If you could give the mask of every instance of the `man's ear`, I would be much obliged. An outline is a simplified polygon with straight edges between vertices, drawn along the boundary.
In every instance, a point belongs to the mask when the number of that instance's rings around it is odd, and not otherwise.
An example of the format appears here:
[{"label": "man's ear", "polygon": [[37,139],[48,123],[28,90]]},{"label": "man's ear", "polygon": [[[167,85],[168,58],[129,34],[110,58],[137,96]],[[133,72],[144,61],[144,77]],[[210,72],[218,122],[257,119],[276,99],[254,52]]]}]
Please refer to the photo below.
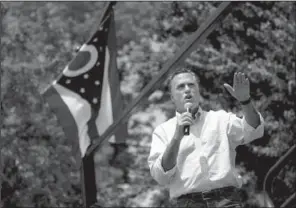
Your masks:
[{"label": "man's ear", "polygon": [[174,103],[174,101],[173,96],[171,92],[169,92],[170,98],[173,103]]}]

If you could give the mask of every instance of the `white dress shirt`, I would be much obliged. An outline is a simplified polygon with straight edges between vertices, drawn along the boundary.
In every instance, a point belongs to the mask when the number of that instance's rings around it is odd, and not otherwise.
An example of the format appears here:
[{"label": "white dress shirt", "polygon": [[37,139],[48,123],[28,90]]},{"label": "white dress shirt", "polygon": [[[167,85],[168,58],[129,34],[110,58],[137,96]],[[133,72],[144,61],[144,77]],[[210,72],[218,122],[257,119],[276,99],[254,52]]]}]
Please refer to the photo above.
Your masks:
[{"label": "white dress shirt", "polygon": [[190,135],[183,137],[181,141],[176,164],[173,168],[165,172],[161,164],[163,153],[173,137],[175,130],[177,118],[180,114],[176,112],[176,116],[163,123],[156,127],[153,133],[150,154],[148,158],[148,163],[152,177],[160,184],[166,186],[169,190],[171,198],[175,198],[181,195],[188,193],[205,191],[228,186],[232,186],[240,188],[242,185],[242,177],[236,172],[235,165],[236,152],[235,148],[239,145],[245,144],[263,136],[264,130],[264,121],[260,113],[260,125],[255,129],[247,123],[244,118],[238,118],[235,114],[227,112],[223,110],[206,112],[199,109],[200,115],[196,120],[194,125],[190,126]]}]

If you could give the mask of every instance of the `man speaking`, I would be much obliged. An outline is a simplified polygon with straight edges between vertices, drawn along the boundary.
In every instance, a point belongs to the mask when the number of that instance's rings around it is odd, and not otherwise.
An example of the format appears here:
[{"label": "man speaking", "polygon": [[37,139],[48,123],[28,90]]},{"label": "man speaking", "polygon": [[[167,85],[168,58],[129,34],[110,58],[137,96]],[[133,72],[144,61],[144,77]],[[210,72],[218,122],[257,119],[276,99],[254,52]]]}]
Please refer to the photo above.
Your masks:
[{"label": "man speaking", "polygon": [[199,79],[195,73],[189,69],[185,68],[181,68],[170,75],[169,82],[171,97],[176,109],[176,116],[163,123],[156,127],[153,133],[151,147],[148,162],[152,177],[160,184],[165,186],[169,189],[170,197],[176,199],[178,207],[242,207],[239,188],[243,185],[241,177],[235,170],[236,146],[245,144],[263,136],[264,130],[264,122],[262,116],[253,106],[250,95],[250,86],[249,81],[244,74],[239,72],[234,74],[233,83],[233,88],[228,84],[224,84],[224,86],[232,96],[238,100],[243,110],[243,118],[239,118],[235,114],[227,112],[223,110],[215,111],[204,111],[200,105]]}]

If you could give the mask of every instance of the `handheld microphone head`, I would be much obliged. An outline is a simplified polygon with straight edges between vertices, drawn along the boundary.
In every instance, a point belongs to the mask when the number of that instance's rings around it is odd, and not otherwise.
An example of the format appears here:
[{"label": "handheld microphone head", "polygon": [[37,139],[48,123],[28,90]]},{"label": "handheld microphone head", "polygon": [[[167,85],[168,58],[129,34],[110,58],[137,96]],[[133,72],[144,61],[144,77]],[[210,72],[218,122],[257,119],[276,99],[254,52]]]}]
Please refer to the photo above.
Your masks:
[{"label": "handheld microphone head", "polygon": [[[191,107],[194,105],[192,103],[188,102],[186,104],[185,102],[184,108],[185,108],[187,112],[191,112]],[[184,126],[183,132],[184,130],[184,135],[189,135],[190,133],[190,127],[191,126],[188,125]]]},{"label": "handheld microphone head", "polygon": [[184,107],[188,113],[189,112],[190,112],[193,105],[193,103],[188,102],[186,103],[185,103]]}]

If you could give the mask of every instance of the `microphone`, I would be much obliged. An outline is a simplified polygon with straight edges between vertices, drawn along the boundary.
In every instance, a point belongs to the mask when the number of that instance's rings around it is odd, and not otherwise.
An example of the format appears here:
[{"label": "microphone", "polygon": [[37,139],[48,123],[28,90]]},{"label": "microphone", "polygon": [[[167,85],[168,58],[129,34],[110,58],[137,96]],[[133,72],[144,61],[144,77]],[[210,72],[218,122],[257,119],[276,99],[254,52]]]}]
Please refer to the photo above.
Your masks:
[{"label": "microphone", "polygon": [[[189,112],[191,111],[191,108],[193,104],[189,102],[187,103],[185,103],[184,107],[188,113]],[[185,127],[184,125],[183,133],[184,131],[184,135],[189,135],[190,133],[190,127],[191,126],[187,125]]]}]

